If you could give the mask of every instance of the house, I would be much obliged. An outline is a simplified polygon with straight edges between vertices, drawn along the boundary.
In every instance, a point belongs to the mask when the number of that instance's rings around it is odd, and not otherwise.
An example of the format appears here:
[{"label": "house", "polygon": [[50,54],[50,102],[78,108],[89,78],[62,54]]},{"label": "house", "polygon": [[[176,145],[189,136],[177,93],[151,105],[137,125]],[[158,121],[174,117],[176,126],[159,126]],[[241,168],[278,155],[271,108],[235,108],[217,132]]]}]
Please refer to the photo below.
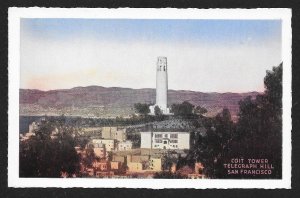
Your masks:
[{"label": "house", "polygon": [[120,170],[122,167],[122,163],[117,161],[111,161],[110,164],[111,170]]},{"label": "house", "polygon": [[95,160],[92,165],[93,167],[94,168],[99,171],[109,171],[110,169],[110,163],[108,161],[104,160],[99,161]]},{"label": "house", "polygon": [[141,148],[162,149],[190,149],[190,133],[188,132],[141,132]]},{"label": "house", "polygon": [[122,151],[131,150],[132,148],[132,141],[126,140],[128,141],[119,142],[118,145],[118,151]]},{"label": "house", "polygon": [[129,162],[128,164],[127,162],[128,172],[141,172],[145,171],[143,169],[143,164],[140,162]]},{"label": "house", "polygon": [[102,171],[95,171],[95,176],[98,177],[104,178],[102,177],[106,178],[110,178],[115,174],[111,171],[104,172]]},{"label": "house", "polygon": [[118,141],[121,142],[126,140],[126,130],[125,128],[115,127],[102,127],[102,136],[100,136],[104,139],[113,139]]},{"label": "house", "polygon": [[29,129],[28,133],[35,133],[36,129],[37,131],[39,127],[39,124],[35,122],[31,122],[33,123],[29,125]]},{"label": "house", "polygon": [[89,176],[94,176],[94,168],[87,168],[86,171]]},{"label": "house", "polygon": [[112,160],[113,161],[124,163],[125,163],[125,156],[113,155]]},{"label": "house", "polygon": [[92,139],[92,144],[104,144],[105,146],[106,151],[111,151],[115,150],[115,140],[113,139]]},{"label": "house", "polygon": [[149,164],[149,169],[153,171],[158,171],[158,172],[162,170],[162,162],[161,158],[155,157],[150,157]]},{"label": "house", "polygon": [[93,149],[95,156],[101,158],[105,158],[106,156],[106,152],[105,145],[101,143],[94,143],[93,145]]},{"label": "house", "polygon": [[148,162],[150,158],[149,155],[127,155],[127,163],[130,162]]}]

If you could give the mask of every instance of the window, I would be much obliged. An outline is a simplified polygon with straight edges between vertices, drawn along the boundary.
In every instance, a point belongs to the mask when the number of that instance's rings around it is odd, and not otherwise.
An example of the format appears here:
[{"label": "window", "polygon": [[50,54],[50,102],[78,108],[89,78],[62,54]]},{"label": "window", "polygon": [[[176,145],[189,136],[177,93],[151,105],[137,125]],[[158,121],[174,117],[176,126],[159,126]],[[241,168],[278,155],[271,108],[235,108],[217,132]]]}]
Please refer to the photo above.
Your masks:
[{"label": "window", "polygon": [[160,139],[155,139],[155,143],[162,143],[162,140]]},{"label": "window", "polygon": [[164,144],[167,144],[167,141],[164,141]]},{"label": "window", "polygon": [[164,137],[167,138],[168,136],[168,134],[165,134]]},{"label": "window", "polygon": [[155,134],[155,138],[162,138],[162,134]]},{"label": "window", "polygon": [[178,143],[178,140],[170,140],[170,143]]},{"label": "window", "polygon": [[170,134],[170,138],[178,138],[178,134]]}]

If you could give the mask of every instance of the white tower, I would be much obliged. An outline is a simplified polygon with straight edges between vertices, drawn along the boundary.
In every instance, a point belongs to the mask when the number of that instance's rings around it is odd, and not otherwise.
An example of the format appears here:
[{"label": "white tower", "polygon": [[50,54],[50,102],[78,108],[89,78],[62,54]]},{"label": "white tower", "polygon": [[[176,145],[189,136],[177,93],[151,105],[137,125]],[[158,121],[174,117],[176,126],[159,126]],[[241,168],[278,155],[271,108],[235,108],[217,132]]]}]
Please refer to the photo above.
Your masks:
[{"label": "white tower", "polygon": [[155,106],[158,106],[161,110],[163,114],[170,114],[169,108],[167,108],[167,98],[168,84],[167,65],[167,57],[158,57],[157,61],[156,74],[156,103],[154,106],[150,106],[150,110],[151,114],[154,114],[154,110]]}]

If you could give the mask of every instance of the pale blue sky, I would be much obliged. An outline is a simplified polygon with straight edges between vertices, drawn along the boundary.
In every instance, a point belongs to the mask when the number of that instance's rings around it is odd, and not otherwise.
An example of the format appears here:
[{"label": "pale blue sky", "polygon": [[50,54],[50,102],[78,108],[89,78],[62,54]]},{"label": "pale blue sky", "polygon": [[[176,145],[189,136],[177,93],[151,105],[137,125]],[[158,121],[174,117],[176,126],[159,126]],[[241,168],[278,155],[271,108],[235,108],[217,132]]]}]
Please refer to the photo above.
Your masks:
[{"label": "pale blue sky", "polygon": [[202,91],[234,92],[257,91],[263,91],[263,78],[266,70],[281,62],[281,20],[188,20],[116,19],[21,19],[21,88],[35,88],[43,90],[93,85],[129,87],[134,88],[155,88],[155,64],[157,56],[167,56],[169,65],[169,88],[174,89],[184,89]]}]

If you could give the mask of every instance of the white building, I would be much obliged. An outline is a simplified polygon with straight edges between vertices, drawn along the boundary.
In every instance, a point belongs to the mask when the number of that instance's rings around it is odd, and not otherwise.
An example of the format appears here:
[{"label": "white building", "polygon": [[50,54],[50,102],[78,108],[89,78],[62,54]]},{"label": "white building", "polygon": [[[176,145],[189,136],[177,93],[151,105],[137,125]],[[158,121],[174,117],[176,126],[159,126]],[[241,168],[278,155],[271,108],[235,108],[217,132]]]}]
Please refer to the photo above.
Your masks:
[{"label": "white building", "polygon": [[113,139],[92,139],[92,143],[95,144],[104,144],[105,146],[106,151],[111,151],[115,150],[115,140]]},{"label": "white building", "polygon": [[128,141],[125,141],[118,143],[118,150],[121,151],[131,150],[132,148],[132,141],[126,140]]},{"label": "white building", "polygon": [[141,148],[163,149],[190,149],[190,133],[188,132],[141,132]]},{"label": "white building", "polygon": [[38,123],[34,122],[31,122],[33,123],[29,125],[29,129],[28,133],[31,133],[29,134],[34,133],[35,133],[36,129],[37,131],[39,127]]},{"label": "white building", "polygon": [[170,114],[170,110],[171,109],[167,108],[167,98],[168,84],[167,65],[167,57],[158,57],[157,61],[156,76],[156,104],[152,106],[148,107],[150,108],[150,114],[155,114],[155,106],[158,106],[164,115],[165,114]]}]

